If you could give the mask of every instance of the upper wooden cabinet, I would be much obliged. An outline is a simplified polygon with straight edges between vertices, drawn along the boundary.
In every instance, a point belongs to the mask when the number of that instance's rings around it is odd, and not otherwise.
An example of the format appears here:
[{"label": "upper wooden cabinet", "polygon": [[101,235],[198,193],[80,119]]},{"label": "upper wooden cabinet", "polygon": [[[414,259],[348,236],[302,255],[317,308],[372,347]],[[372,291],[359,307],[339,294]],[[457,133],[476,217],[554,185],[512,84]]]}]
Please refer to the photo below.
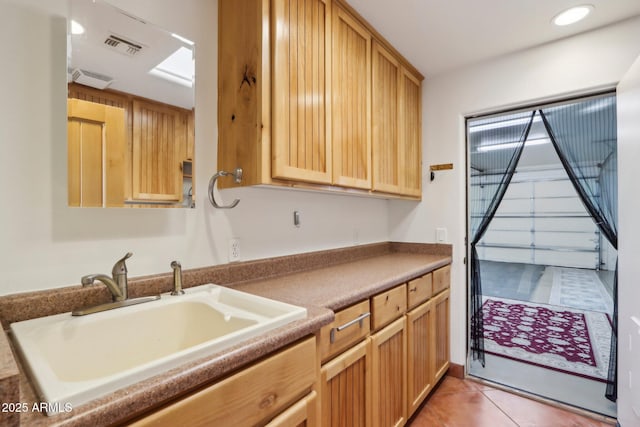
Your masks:
[{"label": "upper wooden cabinet", "polygon": [[332,134],[333,156],[333,184],[356,188],[371,189],[371,118],[370,114],[371,72],[371,33],[339,5],[335,4],[333,9],[332,30],[332,59],[333,63],[332,82]]},{"label": "upper wooden cabinet", "polygon": [[328,56],[330,41],[330,3],[322,0],[274,0],[272,4],[273,44],[273,148],[272,178],[276,178],[329,184],[331,180],[331,141],[329,135],[328,107],[330,62]]},{"label": "upper wooden cabinet", "polygon": [[379,191],[399,193],[401,188],[400,175],[400,151],[398,130],[399,126],[398,104],[400,76],[401,70],[399,62],[394,56],[378,43],[374,41],[373,48],[373,58],[372,87],[373,109],[372,121],[373,135],[373,148],[375,155],[373,161],[373,189]]},{"label": "upper wooden cabinet", "polygon": [[372,90],[373,166],[373,190],[420,197],[421,191],[421,77],[413,74],[404,66],[399,58],[379,43],[373,43],[372,75]]},{"label": "upper wooden cabinet", "polygon": [[422,174],[421,125],[421,79],[404,67],[401,66],[399,102],[399,127],[398,131],[400,156],[399,161],[401,187],[399,192],[404,195],[421,197]]},{"label": "upper wooden cabinet", "polygon": [[[420,84],[422,77],[348,5],[341,0],[219,0],[218,143],[218,170],[232,171],[239,167],[243,169],[243,181],[238,185],[229,178],[217,181],[220,188],[266,184],[337,190],[345,188],[364,194],[381,194],[420,199]],[[388,54],[396,70],[383,70],[379,55],[382,47]]]}]

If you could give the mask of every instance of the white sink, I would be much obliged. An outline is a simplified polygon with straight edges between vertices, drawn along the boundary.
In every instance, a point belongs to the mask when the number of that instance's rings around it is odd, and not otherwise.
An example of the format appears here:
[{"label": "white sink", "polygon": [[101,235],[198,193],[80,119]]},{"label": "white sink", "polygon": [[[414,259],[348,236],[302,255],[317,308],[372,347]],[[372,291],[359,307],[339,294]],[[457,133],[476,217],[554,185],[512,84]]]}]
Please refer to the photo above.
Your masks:
[{"label": "white sink", "polygon": [[306,309],[216,285],[205,285],[185,290],[187,294],[178,296],[163,295],[160,300],[79,317],[66,313],[11,324],[12,334],[42,401],[60,405],[48,405],[53,408],[69,403],[74,407],[182,364],[219,351],[239,342],[306,316]]}]

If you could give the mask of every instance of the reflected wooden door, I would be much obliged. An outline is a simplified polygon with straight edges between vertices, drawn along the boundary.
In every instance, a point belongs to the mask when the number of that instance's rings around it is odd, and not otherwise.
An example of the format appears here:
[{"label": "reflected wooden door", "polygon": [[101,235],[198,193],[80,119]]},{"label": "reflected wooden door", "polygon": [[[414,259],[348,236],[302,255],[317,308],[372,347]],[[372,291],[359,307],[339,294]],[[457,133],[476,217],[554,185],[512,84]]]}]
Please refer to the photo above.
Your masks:
[{"label": "reflected wooden door", "polygon": [[132,193],[132,199],[137,200],[164,202],[178,202],[182,200],[182,161],[185,157],[187,146],[187,133],[188,117],[180,110],[153,102],[134,100],[133,105]]},{"label": "reflected wooden door", "polygon": [[124,205],[125,154],[126,142],[124,109],[76,99],[68,99],[68,205],[78,207],[112,207]]}]

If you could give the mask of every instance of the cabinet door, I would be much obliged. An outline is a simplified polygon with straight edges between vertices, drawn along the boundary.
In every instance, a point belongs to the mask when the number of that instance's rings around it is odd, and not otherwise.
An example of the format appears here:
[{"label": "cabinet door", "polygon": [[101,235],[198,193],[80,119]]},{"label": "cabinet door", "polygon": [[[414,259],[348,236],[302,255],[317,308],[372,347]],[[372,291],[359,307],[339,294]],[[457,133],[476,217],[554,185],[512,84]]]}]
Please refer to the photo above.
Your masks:
[{"label": "cabinet door", "polygon": [[405,331],[406,319],[402,317],[377,333],[371,336],[372,372],[372,426],[377,427],[401,426],[406,423],[406,335]]},{"label": "cabinet door", "polygon": [[68,206],[81,207],[123,206],[125,189],[125,156],[126,148],[125,115],[124,109],[77,99],[68,99]]},{"label": "cabinet door", "polygon": [[266,425],[266,427],[316,427],[317,425],[316,409],[317,405],[317,394],[313,390],[310,394],[293,405]]},{"label": "cabinet door", "polygon": [[402,66],[401,71],[399,106],[399,134],[400,150],[399,167],[401,180],[400,185],[400,193],[409,196],[421,196],[422,171],[421,146],[421,81]]},{"label": "cabinet door", "polygon": [[434,336],[433,303],[430,301],[421,305],[407,314],[407,401],[408,405],[407,416],[410,417],[420,405],[432,388],[434,384],[433,359],[435,356],[434,351]]},{"label": "cabinet door", "polygon": [[333,158],[333,184],[366,189],[371,189],[371,118],[370,114],[371,38],[369,31],[339,6],[335,4],[333,9],[332,32],[332,59],[333,63],[332,80],[332,136]]},{"label": "cabinet door", "polygon": [[272,100],[273,104],[272,117],[273,134],[272,143],[272,176],[276,178],[327,184],[331,182],[330,103],[328,99],[329,89],[330,59],[328,47],[330,43],[330,10],[331,2],[320,0],[274,0],[272,4],[273,44],[273,83]]},{"label": "cabinet door", "polygon": [[446,373],[449,366],[449,349],[450,311],[449,307],[450,293],[448,289],[438,295],[433,300],[433,306],[435,322],[435,326],[434,338],[435,342],[434,369],[435,383]]},{"label": "cabinet door", "polygon": [[156,103],[133,100],[133,142],[132,165],[132,199],[136,200],[178,202],[182,200],[182,178],[181,167],[186,147],[187,116],[178,110]]},{"label": "cabinet door", "polygon": [[370,426],[371,389],[369,340],[355,346],[321,367],[322,426],[342,427]]},{"label": "cabinet door", "polygon": [[382,46],[374,41],[372,45],[372,146],[373,176],[373,190],[394,193],[399,193],[401,184],[400,180],[399,161],[400,152],[399,148],[398,121],[399,117],[398,102],[401,68],[397,59]]}]

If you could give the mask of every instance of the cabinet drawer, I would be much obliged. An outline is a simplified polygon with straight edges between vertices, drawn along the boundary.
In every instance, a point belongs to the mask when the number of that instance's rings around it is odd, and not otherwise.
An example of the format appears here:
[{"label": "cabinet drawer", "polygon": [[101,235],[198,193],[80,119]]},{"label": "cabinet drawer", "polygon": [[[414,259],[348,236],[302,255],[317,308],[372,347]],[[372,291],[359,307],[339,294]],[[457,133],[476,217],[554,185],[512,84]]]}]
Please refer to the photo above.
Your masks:
[{"label": "cabinet drawer", "polygon": [[450,288],[451,265],[446,266],[436,270],[432,272],[433,278],[433,293],[434,295],[439,293],[445,289]]},{"label": "cabinet drawer", "polygon": [[311,338],[292,346],[213,385],[205,388],[138,421],[132,426],[171,426],[182,425],[187,421],[190,426],[251,426],[263,423],[294,402],[311,389],[316,378],[316,355],[315,338]]},{"label": "cabinet drawer", "polygon": [[392,289],[372,297],[371,301],[372,311],[372,329],[376,330],[403,315],[407,308],[407,287],[405,283]]},{"label": "cabinet drawer", "polygon": [[431,297],[433,293],[433,278],[431,273],[430,273],[410,281],[407,285],[407,293],[408,307],[412,308]]},{"label": "cabinet drawer", "polygon": [[265,427],[297,427],[302,426],[307,427],[316,426],[317,415],[317,394],[313,390],[310,394],[293,405],[266,425]]},{"label": "cabinet drawer", "polygon": [[369,299],[337,312],[334,321],[330,324],[323,327],[320,332],[320,342],[321,358],[323,362],[343,351],[364,338],[369,334],[370,328],[370,310]]}]

